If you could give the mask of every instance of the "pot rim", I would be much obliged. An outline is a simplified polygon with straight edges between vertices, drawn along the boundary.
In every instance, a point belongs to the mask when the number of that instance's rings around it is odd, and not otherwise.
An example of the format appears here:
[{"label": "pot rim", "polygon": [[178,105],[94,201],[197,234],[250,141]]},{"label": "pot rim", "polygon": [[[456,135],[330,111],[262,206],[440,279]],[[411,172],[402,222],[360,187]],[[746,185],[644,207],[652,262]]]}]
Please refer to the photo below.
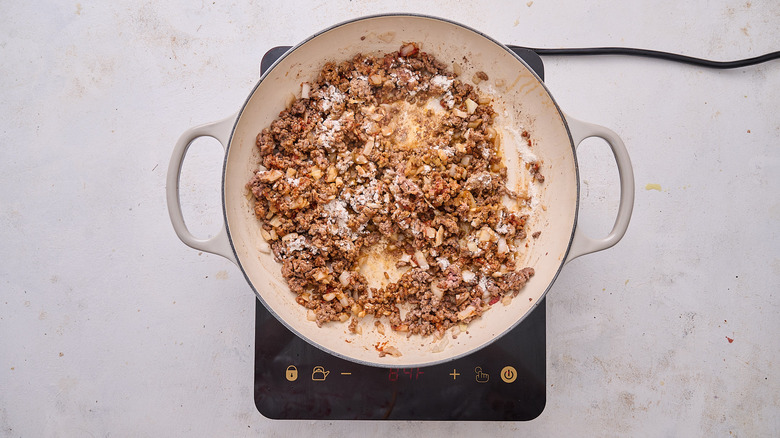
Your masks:
[{"label": "pot rim", "polygon": [[529,309],[510,326],[492,339],[463,353],[432,361],[404,365],[409,368],[433,366],[453,361],[472,354],[486,347],[510,332],[538,307],[556,281],[567,260],[574,238],[577,227],[580,199],[579,165],[577,160],[576,149],[567,118],[545,84],[535,71],[518,55],[504,44],[476,29],[452,20],[425,14],[409,13],[384,13],[363,16],[343,21],[318,31],[292,47],[279,57],[261,76],[246,98],[235,118],[225,150],[222,173],[221,192],[223,216],[227,237],[236,262],[245,279],[265,308],[270,313],[291,332],[313,346],[338,358],[362,365],[384,368],[397,368],[396,364],[388,364],[363,360],[348,356],[332,350],[312,340],[298,332],[268,305],[260,293],[249,278],[234,245],[227,216],[227,207],[225,190],[226,180],[227,161],[237,125],[250,100],[261,84],[276,66],[300,47],[322,34],[346,25],[361,21],[378,18],[407,17],[428,19],[445,22],[475,33],[500,47],[523,65],[538,81],[552,102],[565,128],[573,158],[576,186],[575,208],[572,226],[566,249],[558,267],[544,291]]}]

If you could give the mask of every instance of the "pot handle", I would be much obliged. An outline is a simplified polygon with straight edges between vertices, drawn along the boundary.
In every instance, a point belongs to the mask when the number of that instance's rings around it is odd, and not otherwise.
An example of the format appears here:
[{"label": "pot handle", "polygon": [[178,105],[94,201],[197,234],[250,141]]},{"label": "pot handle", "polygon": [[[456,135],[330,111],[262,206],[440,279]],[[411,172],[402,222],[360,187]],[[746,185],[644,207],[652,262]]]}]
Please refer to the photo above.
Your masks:
[{"label": "pot handle", "polygon": [[632,166],[627,150],[623,142],[616,133],[602,126],[583,122],[566,115],[566,120],[573,140],[577,148],[585,138],[597,137],[606,141],[610,147],[615,158],[619,174],[620,186],[620,198],[616,220],[610,233],[604,239],[594,239],[584,234],[579,228],[575,229],[573,239],[565,263],[567,263],[580,256],[609,248],[615,245],[626,233],[632,213],[634,202],[634,178]]},{"label": "pot handle", "polygon": [[199,239],[192,235],[185,223],[180,205],[179,186],[182,163],[190,146],[197,138],[207,136],[218,140],[226,150],[237,114],[218,121],[190,128],[183,133],[175,145],[168,170],[166,185],[166,195],[169,214],[174,230],[182,242],[192,248],[222,256],[236,264],[238,264],[228,237],[224,222],[219,232],[209,239]]}]

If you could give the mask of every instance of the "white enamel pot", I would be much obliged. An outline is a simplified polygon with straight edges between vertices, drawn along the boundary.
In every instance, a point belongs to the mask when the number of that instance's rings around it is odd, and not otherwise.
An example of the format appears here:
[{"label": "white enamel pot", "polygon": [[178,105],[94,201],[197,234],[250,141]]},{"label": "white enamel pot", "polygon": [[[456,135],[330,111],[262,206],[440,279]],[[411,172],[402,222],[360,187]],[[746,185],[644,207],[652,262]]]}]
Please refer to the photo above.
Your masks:
[{"label": "white enamel pot", "polygon": [[[633,171],[627,151],[621,139],[609,129],[573,119],[562,112],[541,80],[516,54],[500,43],[468,27],[434,17],[403,14],[393,14],[361,18],[337,25],[314,35],[288,51],[261,78],[238,113],[220,121],[192,128],[184,132],[175,147],[169,168],[166,191],[170,216],[176,233],[185,244],[195,249],[220,255],[234,262],[243,273],[259,299],[285,326],[312,344],[337,356],[360,363],[385,367],[415,367],[444,362],[476,351],[508,332],[533,310],[549,289],[565,264],[579,256],[609,248],[618,242],[626,232],[633,208],[634,190]],[[385,335],[378,333],[367,317],[362,335],[350,334],[345,323],[329,323],[320,328],[306,318],[306,309],[296,303],[281,274],[281,269],[263,239],[245,185],[258,168],[258,155],[255,144],[257,134],[271,123],[295,95],[300,95],[301,82],[313,81],[324,63],[348,59],[358,53],[385,53],[398,50],[403,42],[415,42],[445,64],[458,62],[464,70],[460,78],[471,78],[477,70],[486,72],[490,79],[478,85],[481,92],[491,95],[500,117],[495,122],[503,136],[502,147],[506,156],[512,156],[515,144],[511,133],[524,129],[531,133],[534,153],[543,163],[541,170],[546,180],[536,195],[539,206],[528,224],[529,232],[542,231],[538,239],[528,239],[529,245],[523,255],[524,265],[533,267],[536,273],[509,305],[496,304],[455,339],[449,333],[441,340],[385,331]],[[222,176],[223,227],[213,238],[202,240],[193,236],[185,226],[179,201],[179,177],[183,159],[192,141],[203,136],[214,137],[224,146],[225,154]],[[576,148],[587,137],[602,137],[611,147],[619,171],[620,201],[614,228],[606,237],[597,239],[585,235],[577,229],[579,182]],[[395,346],[403,355],[380,357],[374,346],[378,341]],[[519,166],[516,160],[506,165],[518,172]]]}]

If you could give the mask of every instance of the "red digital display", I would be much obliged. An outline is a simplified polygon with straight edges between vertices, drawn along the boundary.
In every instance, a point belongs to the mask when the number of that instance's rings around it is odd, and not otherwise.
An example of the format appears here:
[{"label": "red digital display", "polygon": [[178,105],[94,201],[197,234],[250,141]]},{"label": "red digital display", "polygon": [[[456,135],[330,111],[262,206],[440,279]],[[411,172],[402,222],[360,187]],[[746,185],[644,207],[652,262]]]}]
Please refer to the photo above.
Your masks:
[{"label": "red digital display", "polygon": [[399,379],[408,380],[417,380],[425,373],[419,368],[405,368],[403,369],[390,369],[388,375],[388,380],[392,382],[398,381]]}]

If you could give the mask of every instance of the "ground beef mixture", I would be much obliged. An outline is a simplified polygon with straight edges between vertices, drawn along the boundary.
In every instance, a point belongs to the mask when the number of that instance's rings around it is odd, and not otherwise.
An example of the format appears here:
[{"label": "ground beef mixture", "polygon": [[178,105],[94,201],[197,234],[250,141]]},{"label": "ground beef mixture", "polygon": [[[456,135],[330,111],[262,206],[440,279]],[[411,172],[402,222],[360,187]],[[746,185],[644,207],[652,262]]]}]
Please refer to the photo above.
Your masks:
[{"label": "ground beef mixture", "polygon": [[[315,82],[302,84],[301,95],[256,137],[262,167],[247,184],[255,198],[254,211],[261,223],[263,237],[267,240],[298,303],[309,310],[309,318],[319,325],[332,321],[348,322],[349,331],[359,332],[358,320],[370,315],[387,322],[390,329],[411,334],[442,336],[449,327],[470,322],[499,301],[508,302],[534,273],[532,268],[516,266],[516,250],[525,245],[527,217],[508,210],[502,203],[502,196],[518,197],[506,188],[507,170],[500,157],[500,137],[492,124],[496,115],[489,99],[479,95],[473,86],[462,81],[413,42],[383,56],[357,56],[342,63],[326,63]],[[359,269],[369,251],[378,251],[395,261],[403,275],[383,287],[373,288]],[[537,165],[527,166],[537,184],[543,181]]]}]

